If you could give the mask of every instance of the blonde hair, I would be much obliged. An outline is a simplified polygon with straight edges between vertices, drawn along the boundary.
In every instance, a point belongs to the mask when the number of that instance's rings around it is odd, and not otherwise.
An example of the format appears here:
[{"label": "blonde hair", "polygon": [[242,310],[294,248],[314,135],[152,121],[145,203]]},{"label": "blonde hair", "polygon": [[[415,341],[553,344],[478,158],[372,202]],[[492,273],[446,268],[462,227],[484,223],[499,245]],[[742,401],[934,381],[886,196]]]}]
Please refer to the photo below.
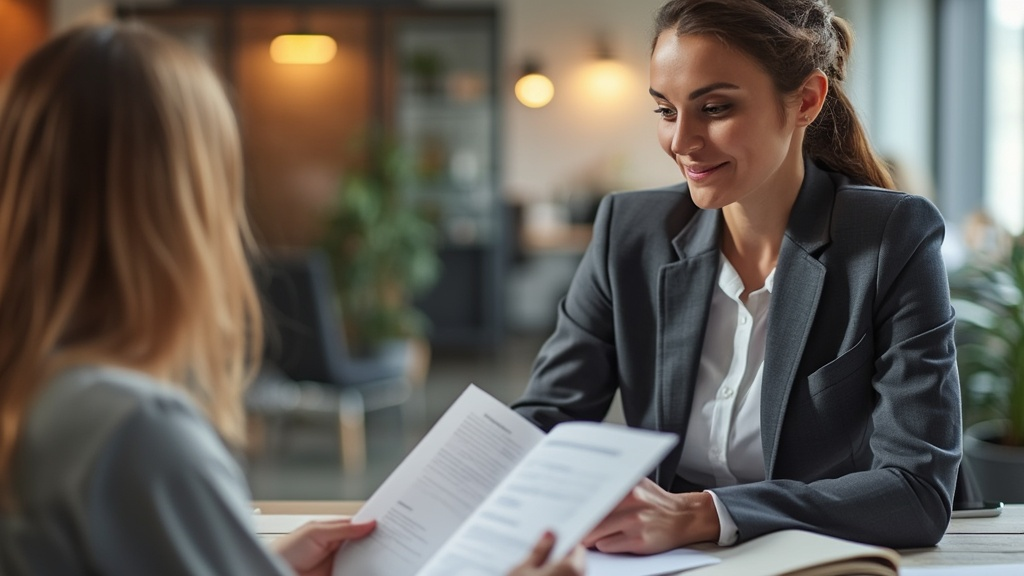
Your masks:
[{"label": "blonde hair", "polygon": [[31,401],[54,373],[72,364],[101,363],[141,370],[187,391],[228,442],[241,443],[245,434],[241,396],[258,360],[263,335],[259,304],[246,255],[252,244],[244,207],[240,142],[234,114],[217,76],[199,57],[170,38],[138,24],[109,23],[76,28],[51,40],[20,66],[0,100],[0,394],[0,489],[10,497],[10,472],[19,434]]}]

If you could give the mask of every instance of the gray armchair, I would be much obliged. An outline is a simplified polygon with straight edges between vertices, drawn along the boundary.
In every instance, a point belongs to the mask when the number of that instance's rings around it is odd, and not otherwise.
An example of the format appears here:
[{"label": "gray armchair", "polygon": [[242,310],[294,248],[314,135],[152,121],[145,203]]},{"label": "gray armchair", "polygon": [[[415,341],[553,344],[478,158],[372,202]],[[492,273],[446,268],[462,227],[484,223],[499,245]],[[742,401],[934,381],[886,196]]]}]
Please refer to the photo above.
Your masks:
[{"label": "gray armchair", "polygon": [[300,412],[337,414],[341,461],[345,470],[361,473],[366,465],[365,413],[379,409],[403,405],[411,398],[412,386],[406,373],[411,351],[408,343],[398,342],[383,348],[381,353],[369,358],[356,358],[350,354],[342,331],[340,313],[333,304],[331,271],[326,255],[317,249],[295,255],[272,255],[264,257],[254,268],[254,275],[263,300],[266,329],[265,355],[260,375],[249,391],[246,400],[249,413],[271,424],[267,429],[275,431],[268,440],[281,433],[285,418]]}]

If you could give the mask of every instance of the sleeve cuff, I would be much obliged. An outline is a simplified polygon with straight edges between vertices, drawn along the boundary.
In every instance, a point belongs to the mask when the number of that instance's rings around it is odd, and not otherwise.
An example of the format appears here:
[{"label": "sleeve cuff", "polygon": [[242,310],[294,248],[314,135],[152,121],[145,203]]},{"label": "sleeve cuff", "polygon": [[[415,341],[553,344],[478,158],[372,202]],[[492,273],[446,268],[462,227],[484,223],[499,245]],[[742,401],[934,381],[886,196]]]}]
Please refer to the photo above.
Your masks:
[{"label": "sleeve cuff", "polygon": [[721,502],[715,492],[708,490],[704,490],[712,496],[720,524],[720,534],[718,542],[718,546],[730,546],[736,543],[738,539],[738,529],[733,519],[726,508]]}]

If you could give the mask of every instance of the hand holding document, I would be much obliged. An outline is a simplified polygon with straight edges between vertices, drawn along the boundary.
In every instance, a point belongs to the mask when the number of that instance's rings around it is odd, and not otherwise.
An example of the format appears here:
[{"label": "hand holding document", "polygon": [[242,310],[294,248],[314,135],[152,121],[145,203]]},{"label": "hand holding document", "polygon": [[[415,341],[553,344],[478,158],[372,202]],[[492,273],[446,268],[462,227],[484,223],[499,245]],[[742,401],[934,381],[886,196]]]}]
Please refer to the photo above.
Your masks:
[{"label": "hand holding document", "polygon": [[[608,424],[577,422],[561,424],[546,435],[502,403],[471,385],[360,510],[355,520],[377,519],[377,530],[363,540],[348,543],[335,559],[334,576],[502,575],[522,560],[545,530],[551,529],[557,536],[554,558],[562,557],[578,543],[678,441],[675,435]],[[692,552],[689,561],[717,562],[714,557]]]}]

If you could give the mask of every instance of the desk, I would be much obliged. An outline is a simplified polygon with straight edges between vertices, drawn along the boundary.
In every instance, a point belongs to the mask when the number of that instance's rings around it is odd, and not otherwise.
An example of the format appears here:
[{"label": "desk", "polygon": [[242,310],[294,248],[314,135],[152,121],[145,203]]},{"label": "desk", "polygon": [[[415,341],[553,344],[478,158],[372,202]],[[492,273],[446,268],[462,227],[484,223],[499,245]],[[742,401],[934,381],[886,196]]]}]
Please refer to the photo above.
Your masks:
[{"label": "desk", "polygon": [[1006,505],[1001,516],[993,518],[973,518],[953,519],[943,538],[936,548],[901,550],[902,566],[917,566],[1024,563],[1024,504]]},{"label": "desk", "polygon": [[355,514],[364,502],[360,501],[255,501],[252,506],[259,511],[254,517],[257,534],[262,541],[269,542],[296,529],[303,524],[312,520],[323,520],[341,517],[349,517]]},{"label": "desk", "polygon": [[[925,566],[1024,563],[1024,504],[1006,505],[1001,516],[993,518],[969,518],[952,520],[946,534],[937,547],[918,549],[900,550],[903,566]],[[306,521],[354,514],[362,503],[357,501],[263,501],[254,503],[264,517],[256,524],[261,539],[268,541],[296,528]]]}]

